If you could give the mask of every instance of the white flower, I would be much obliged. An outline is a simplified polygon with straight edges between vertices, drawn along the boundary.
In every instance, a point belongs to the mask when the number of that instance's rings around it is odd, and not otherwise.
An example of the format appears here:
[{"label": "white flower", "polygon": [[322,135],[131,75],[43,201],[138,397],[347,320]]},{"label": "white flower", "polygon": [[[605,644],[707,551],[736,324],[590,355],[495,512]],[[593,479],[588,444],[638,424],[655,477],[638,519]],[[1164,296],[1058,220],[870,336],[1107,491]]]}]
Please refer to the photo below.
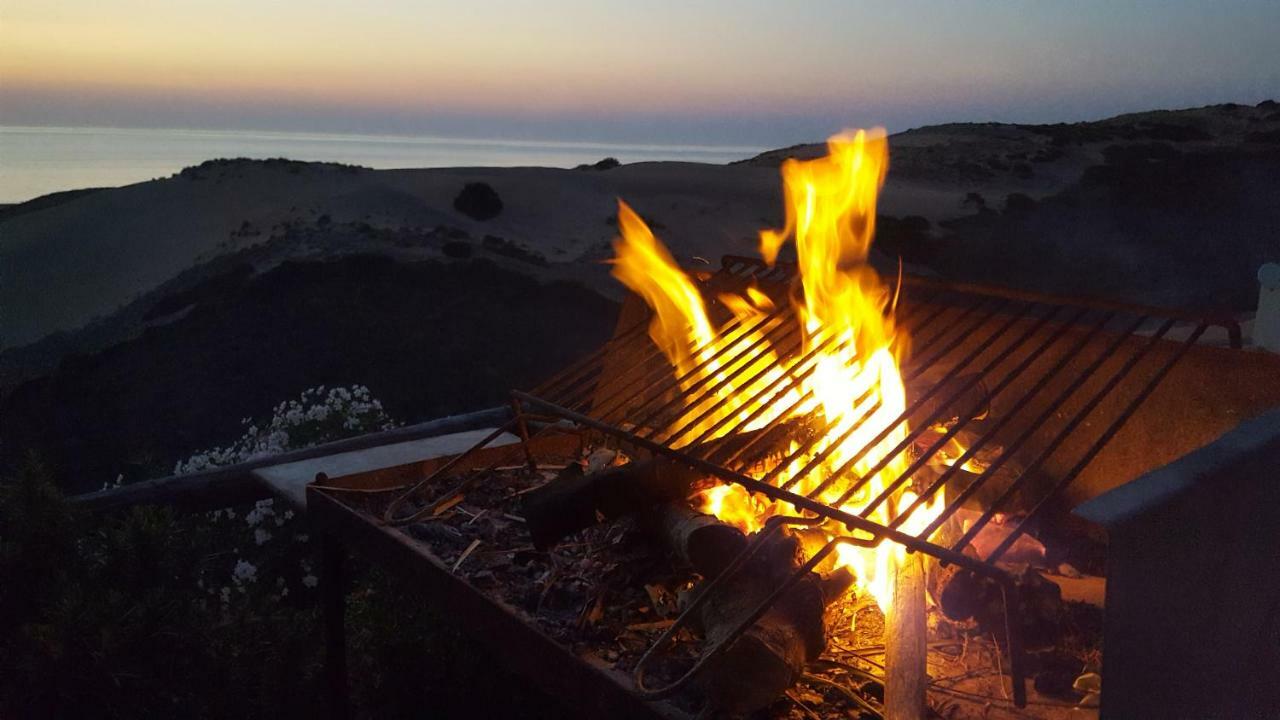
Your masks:
[{"label": "white flower", "polygon": [[272,535],[270,532],[262,528],[256,528],[254,534],[255,543],[259,546],[264,544],[271,539]]},{"label": "white flower", "polygon": [[257,576],[257,567],[251,563],[243,559],[238,561],[233,570],[233,579],[237,585],[246,582],[256,582]]},{"label": "white flower", "polygon": [[318,578],[312,574],[308,574],[302,578],[302,584],[309,588],[315,588],[318,584]]},{"label": "white flower", "polygon": [[229,603],[231,591],[229,587],[223,586],[220,591],[220,596],[221,600],[224,604]]}]

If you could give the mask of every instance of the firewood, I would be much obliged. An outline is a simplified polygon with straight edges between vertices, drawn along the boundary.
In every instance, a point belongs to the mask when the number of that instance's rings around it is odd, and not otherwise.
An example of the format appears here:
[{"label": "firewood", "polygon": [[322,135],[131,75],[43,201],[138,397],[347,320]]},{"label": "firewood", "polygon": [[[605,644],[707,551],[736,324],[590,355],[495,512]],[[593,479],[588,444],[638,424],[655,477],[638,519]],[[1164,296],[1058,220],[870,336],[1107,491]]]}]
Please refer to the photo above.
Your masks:
[{"label": "firewood", "polygon": [[885,620],[885,662],[884,701],[885,717],[897,720],[923,720],[926,711],[927,671],[927,625],[925,595],[925,559],[919,552],[908,556],[897,565],[894,574],[894,592],[891,606]]},{"label": "firewood", "polygon": [[[721,713],[747,714],[771,704],[800,678],[806,664],[819,656],[826,646],[823,617],[826,601],[822,579],[811,571],[788,591],[758,620],[704,671],[701,678],[709,703]],[[731,576],[702,609],[701,620],[708,648],[714,646],[735,629],[755,608],[796,570],[804,560],[799,543],[790,535],[778,534],[766,541],[766,545],[742,568]]]},{"label": "firewood", "polygon": [[911,415],[921,418],[935,415],[932,424],[948,424],[960,420],[978,419],[986,416],[990,409],[990,398],[985,384],[971,373],[950,378],[940,383],[926,376],[913,379],[906,384],[907,399],[910,404],[926,394],[930,394]]},{"label": "firewood", "polygon": [[[932,563],[928,575],[928,588],[944,615],[954,621],[974,620],[982,632],[991,633],[1002,640],[1006,635],[1004,597],[999,582],[955,565],[944,568]],[[1062,636],[1066,617],[1060,588],[1033,568],[1027,567],[1014,575],[1015,594],[1011,599],[1021,608],[1013,616],[1021,619],[1021,628],[1024,645],[1029,648],[1052,646]]]},{"label": "firewood", "polygon": [[692,485],[701,478],[702,474],[674,461],[662,458],[638,461],[588,474],[576,463],[570,464],[555,480],[523,497],[524,514],[535,548],[546,549],[570,534],[602,522],[641,511],[667,501],[684,499],[690,494]]},{"label": "firewood", "polygon": [[706,578],[714,578],[746,547],[747,537],[739,529],[724,523],[713,516],[697,512],[682,500],[662,503],[643,512],[640,517],[641,527],[654,537],[684,565],[691,567],[694,571]]}]

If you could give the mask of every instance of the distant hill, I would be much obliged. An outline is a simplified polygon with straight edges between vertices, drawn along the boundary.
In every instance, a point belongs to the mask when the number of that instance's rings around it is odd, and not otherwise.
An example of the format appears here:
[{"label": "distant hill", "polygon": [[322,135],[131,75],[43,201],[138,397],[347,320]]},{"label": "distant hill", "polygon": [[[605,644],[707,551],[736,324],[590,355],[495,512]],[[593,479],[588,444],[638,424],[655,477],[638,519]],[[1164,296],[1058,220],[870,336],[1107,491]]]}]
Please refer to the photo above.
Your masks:
[{"label": "distant hill", "polygon": [[[545,277],[575,276],[609,291],[606,274],[592,263],[607,254],[615,197],[624,197],[661,226],[658,233],[682,255],[710,257],[753,249],[756,229],[781,221],[776,168],[784,157],[812,157],[824,151],[821,142],[768,152],[729,167],[678,163],[644,163],[591,172],[537,168],[402,170],[377,171],[340,165],[283,161],[215,160],[165,179],[120,188],[55,194],[0,211],[0,349],[21,346],[54,332],[73,330],[107,315],[201,261],[278,237],[286,227],[327,217],[335,223],[363,222],[377,229],[426,231],[452,225],[480,238],[490,234],[534,250],[548,260]],[[1020,277],[980,271],[991,242],[971,224],[945,224],[983,211],[1001,211],[1010,197],[1039,201],[1069,193],[1080,202],[1095,197],[1076,188],[1092,167],[1113,166],[1124,148],[1157,144],[1184,158],[1219,156],[1226,176],[1236,162],[1252,167],[1248,191],[1260,197],[1256,202],[1227,203],[1216,222],[1232,239],[1227,246],[1250,264],[1262,256],[1248,236],[1261,236],[1275,227],[1270,178],[1263,167],[1280,147],[1280,106],[1270,100],[1255,107],[1234,105],[1132,114],[1095,122],[1051,125],[951,124],[909,130],[891,137],[891,167],[880,210],[892,219],[916,215],[928,221],[928,240],[975,244],[964,272],[1000,282],[1040,281],[1039,275]],[[1037,243],[1057,246],[1072,261],[1118,262],[1151,249],[1136,217],[1113,222],[1092,207],[1077,223],[1070,219],[1037,229]],[[497,190],[506,208],[497,218],[482,222],[461,215],[452,203],[466,182],[486,182]],[[1082,289],[1179,304],[1203,304],[1206,292],[1184,297],[1137,287],[1131,291],[1108,283]],[[1149,153],[1148,164],[1171,161]],[[1157,222],[1163,235],[1177,230]],[[1176,190],[1164,199],[1177,204]]]},{"label": "distant hill", "polygon": [[[607,255],[615,197],[623,197],[660,225],[659,233],[680,255],[714,258],[723,253],[752,251],[756,229],[781,221],[776,168],[784,157],[812,157],[824,151],[820,142],[768,152],[729,167],[680,163],[643,163],[589,172],[540,168],[387,170],[287,161],[214,160],[167,178],[119,188],[61,193],[0,209],[0,349],[23,346],[51,333],[71,331],[113,312],[199,262],[265,241],[292,225],[328,218],[336,223],[363,222],[377,229],[430,231],[441,226],[459,227],[477,238],[493,235],[540,253],[549,263],[539,274],[549,277],[575,276],[608,293],[613,287],[595,261]],[[1253,202],[1227,203],[1214,223],[1228,234],[1213,243],[1250,264],[1261,257],[1257,239],[1275,228],[1275,203],[1267,204],[1274,186],[1264,168],[1280,145],[1280,106],[1271,100],[1252,107],[1234,105],[1132,114],[1095,122],[1050,125],[952,124],[914,129],[891,137],[891,167],[880,210],[891,219],[917,216],[928,222],[927,240],[972,245],[973,261],[961,263],[964,274],[1014,284],[1040,283],[1040,277],[978,272],[992,248],[986,232],[967,224],[943,225],[983,211],[1002,211],[1010,197],[1039,201],[1068,193],[1083,203],[1095,196],[1076,187],[1091,168],[1112,165],[1126,146],[1166,145],[1183,158],[1220,156],[1225,176],[1236,162],[1247,164]],[[1152,249],[1138,218],[1108,219],[1095,207],[1076,221],[1056,214],[1057,223],[1019,223],[1040,233],[1035,242],[1059,248],[1071,263],[1118,263],[1125,269]],[[455,210],[453,200],[467,182],[486,182],[497,190],[505,206],[499,217],[481,223]],[[1229,280],[1226,276],[1190,296],[1105,283],[1080,289],[1177,304],[1200,304]],[[1156,225],[1176,243],[1192,242],[1165,223]],[[1152,155],[1145,162],[1157,164],[1171,160]]]},{"label": "distant hill", "polygon": [[[778,167],[786,157],[812,157],[824,151],[818,142],[772,151],[737,164],[649,163],[570,170],[540,168],[383,170],[290,161],[216,160],[163,179],[119,188],[55,194],[0,211],[0,468],[30,449],[39,450],[71,488],[97,487],[121,470],[138,477],[163,471],[185,453],[236,437],[240,420],[312,385],[366,383],[406,421],[498,401],[511,386],[525,385],[604,338],[612,325],[621,288],[607,274],[618,197],[632,203],[687,266],[715,264],[724,253],[754,254],[758,229],[782,223]],[[881,201],[875,248],[887,266],[901,258],[912,271],[1077,295],[1099,295],[1186,308],[1253,308],[1257,265],[1280,258],[1280,105],[1269,102],[1128,115],[1097,122],[1054,125],[953,124],[910,130],[890,138],[891,167]],[[472,192],[488,209],[454,204],[465,185],[485,183],[501,202],[497,216],[477,221],[498,206],[486,190]]]},{"label": "distant hill", "polygon": [[23,202],[0,205],[0,221],[28,213],[53,207],[75,199],[105,189],[103,188],[85,188],[51,193]]},{"label": "distant hill", "polygon": [[[335,223],[363,222],[376,229],[428,231],[444,225],[462,228],[478,238],[491,235],[532,247],[557,265],[600,259],[615,230],[606,221],[616,212],[616,197],[623,196],[670,228],[677,244],[701,253],[748,250],[760,221],[777,212],[774,172],[682,163],[647,163],[597,171],[526,168],[491,169],[373,170],[320,164],[240,160],[209,162],[168,178],[93,193],[0,220],[0,307],[0,348],[17,348],[56,331],[70,331],[105,316],[203,260],[266,241],[292,225],[328,218]],[[505,210],[497,217],[482,223],[454,209],[454,198],[467,182],[486,182],[501,195]],[[428,251],[418,259],[441,256]]]}]

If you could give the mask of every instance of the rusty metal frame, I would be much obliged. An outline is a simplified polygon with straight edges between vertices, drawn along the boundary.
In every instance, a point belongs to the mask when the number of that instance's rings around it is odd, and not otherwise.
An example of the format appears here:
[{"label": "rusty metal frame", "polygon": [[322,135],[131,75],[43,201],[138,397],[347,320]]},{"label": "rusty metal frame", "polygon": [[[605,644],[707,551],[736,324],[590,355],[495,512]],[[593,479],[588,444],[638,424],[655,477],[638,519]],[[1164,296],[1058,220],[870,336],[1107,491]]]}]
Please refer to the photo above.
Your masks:
[{"label": "rusty metal frame", "polygon": [[[640,720],[689,720],[689,716],[666,702],[646,702],[631,691],[629,679],[623,674],[592,665],[576,655],[525,620],[514,609],[485,595],[454,572],[426,546],[401,530],[381,522],[344,501],[344,492],[311,486],[307,490],[308,515],[327,536],[367,555],[370,559],[396,567],[416,580],[423,600],[443,612],[467,622],[468,636],[490,649],[499,661],[563,698],[573,699],[565,707],[577,710],[582,718],[613,717]],[[368,473],[327,480],[325,484],[339,482],[358,489],[363,476],[375,480],[377,473]]]}]

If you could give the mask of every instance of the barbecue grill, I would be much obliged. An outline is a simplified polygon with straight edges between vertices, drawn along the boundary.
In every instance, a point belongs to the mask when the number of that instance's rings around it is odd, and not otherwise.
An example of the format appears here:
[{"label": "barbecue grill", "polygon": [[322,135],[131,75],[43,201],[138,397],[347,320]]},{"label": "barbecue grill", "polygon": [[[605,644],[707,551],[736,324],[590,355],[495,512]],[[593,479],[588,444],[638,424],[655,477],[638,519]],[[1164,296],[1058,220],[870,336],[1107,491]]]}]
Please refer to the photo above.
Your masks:
[{"label": "barbecue grill", "polygon": [[[795,515],[774,515],[724,573],[713,579],[634,668],[637,692],[649,699],[673,694],[759,618],[803,576],[843,542],[871,547],[885,539],[998,582],[1002,590],[1015,703],[1026,704],[1025,675],[1013,574],[999,564],[1009,550],[1085,471],[1184,355],[1211,327],[1220,326],[1238,348],[1241,334],[1233,320],[1190,316],[1140,306],[1057,297],[907,276],[900,279],[897,325],[905,329],[915,351],[903,366],[904,381],[931,380],[898,417],[854,457],[833,470],[824,465],[828,451],[813,453],[820,436],[790,422],[748,429],[771,402],[805,402],[798,393],[819,352],[839,339],[827,337],[806,348],[796,323],[781,322],[793,309],[784,301],[760,320],[728,322],[721,333],[758,338],[749,344],[729,342],[698,355],[697,367],[675,373],[646,333],[647,317],[623,324],[610,342],[530,391],[512,392],[513,420],[454,461],[458,463],[506,430],[516,430],[526,442],[562,421],[595,431],[623,446],[658,455],[795,508]],[[848,534],[835,537],[680,678],[660,688],[648,685],[645,675],[649,662],[731,575],[783,526],[826,524],[846,527]],[[748,284],[785,299],[795,267],[726,255],[719,270],[698,276],[704,295]],[[856,514],[840,507],[902,452],[911,458],[905,469]],[[990,552],[979,554],[973,540],[999,514],[1016,511],[1022,517]],[[943,512],[917,533],[904,530],[903,520],[945,487],[947,499]],[[856,473],[853,466],[904,422],[909,429],[904,439],[866,472]],[[911,487],[918,497],[884,522],[872,521],[872,512],[903,487]],[[766,347],[788,362],[789,371],[764,385],[766,371],[753,362]],[[977,503],[979,514],[955,537],[943,538],[940,529],[963,507]],[[969,444],[958,458],[939,456],[963,432]],[[836,502],[823,502],[820,494],[838,481],[849,487]],[[412,521],[393,501],[385,518],[394,525]],[[780,484],[775,482],[782,469],[811,456],[802,469]],[[451,468],[450,462],[400,497],[402,501]],[[825,473],[805,494],[796,485],[811,473]],[[736,379],[752,393],[718,393]],[[847,438],[874,411],[874,407],[843,432]],[[979,469],[968,461],[997,449]],[[720,437],[740,438],[734,443],[709,442]]]}]

